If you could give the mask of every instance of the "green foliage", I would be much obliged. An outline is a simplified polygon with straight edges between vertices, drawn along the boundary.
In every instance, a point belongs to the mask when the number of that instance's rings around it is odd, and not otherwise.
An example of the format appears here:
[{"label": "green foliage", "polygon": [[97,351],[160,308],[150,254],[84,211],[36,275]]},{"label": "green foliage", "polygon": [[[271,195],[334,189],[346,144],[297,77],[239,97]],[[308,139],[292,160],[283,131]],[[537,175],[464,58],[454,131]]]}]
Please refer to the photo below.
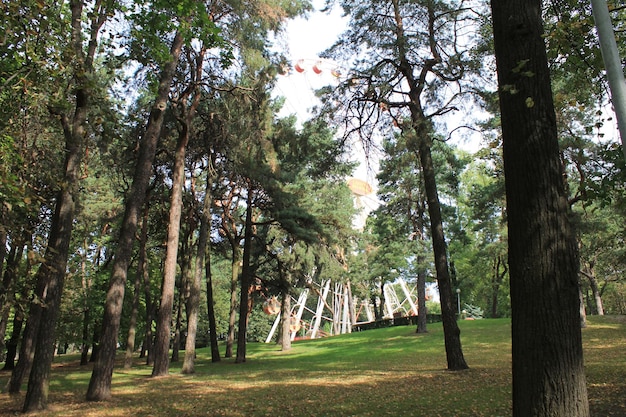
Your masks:
[{"label": "green foliage", "polygon": [[[155,0],[150,3],[136,4],[129,17],[131,33],[130,56],[145,66],[153,62],[160,66],[168,60],[170,56],[169,45],[169,37],[176,31],[180,31],[189,46],[194,38],[198,40],[208,48],[216,47],[225,48],[226,44],[220,34],[220,30],[209,14],[205,2],[188,0]],[[229,51],[225,55],[225,63],[229,62]]]}]

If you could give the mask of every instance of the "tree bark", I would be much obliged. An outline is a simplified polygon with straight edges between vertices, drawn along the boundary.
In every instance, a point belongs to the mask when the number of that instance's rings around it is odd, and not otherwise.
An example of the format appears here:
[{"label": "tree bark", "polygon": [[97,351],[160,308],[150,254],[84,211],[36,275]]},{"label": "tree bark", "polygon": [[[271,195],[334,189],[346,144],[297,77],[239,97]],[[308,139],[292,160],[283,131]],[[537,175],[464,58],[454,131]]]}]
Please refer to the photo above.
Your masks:
[{"label": "tree bark", "polygon": [[417,275],[417,289],[418,307],[417,326],[416,333],[427,333],[427,322],[428,322],[427,318],[426,297],[426,274],[424,271],[420,270]]},{"label": "tree bark", "polygon": [[250,294],[249,290],[251,285],[252,279],[251,258],[253,229],[252,218],[254,190],[250,180],[248,182],[248,193],[246,201],[246,213],[244,237],[244,244],[242,262],[241,284],[239,308],[237,351],[235,360],[236,364],[246,362],[247,329],[249,310],[249,300]]},{"label": "tree bark", "polygon": [[16,307],[15,302],[15,284],[17,277],[17,271],[19,264],[23,258],[24,242],[22,236],[13,242],[9,254],[6,258],[6,268],[2,277],[0,289],[0,357],[4,354],[5,344],[5,339],[11,308]]},{"label": "tree bark", "polygon": [[132,369],[133,355],[135,348],[136,331],[141,287],[141,281],[143,274],[143,268],[145,268],[145,260],[141,257],[146,253],[140,251],[140,257],[134,283],[133,292],[133,297],[131,306],[131,310],[127,335],[125,356],[124,359],[124,369]]},{"label": "tree bark", "polygon": [[17,352],[17,348],[23,325],[24,319],[23,313],[19,307],[17,307],[14,312],[13,327],[11,337],[7,343],[7,351],[4,368],[2,369],[3,371],[12,370],[15,368],[15,359]]},{"label": "tree bark", "polygon": [[54,353],[56,323],[59,315],[74,218],[75,202],[79,187],[80,167],[83,155],[84,140],[87,134],[87,115],[91,97],[89,74],[93,74],[93,62],[98,41],[97,36],[108,15],[108,11],[103,8],[96,10],[92,16],[87,53],[83,51],[82,21],[83,3],[79,1],[70,1],[71,17],[71,46],[74,57],[75,70],[73,76],[75,82],[74,91],[75,103],[72,117],[50,110],[60,118],[65,141],[65,158],[63,170],[63,182],[57,196],[55,210],[52,220],[49,240],[44,259],[37,273],[37,279],[42,290],[39,322],[33,330],[35,334],[33,364],[30,371],[26,395],[23,407],[24,413],[47,409],[49,373]]},{"label": "tree bark", "polygon": [[589,261],[581,272],[588,279],[592,293],[595,303],[595,313],[598,315],[604,315],[604,311],[603,304],[597,280],[594,269],[594,263]]},{"label": "tree bark", "polygon": [[[153,336],[152,327],[154,315],[154,307],[151,294],[151,287],[149,271],[147,263],[147,247],[148,233],[149,211],[149,204],[145,204],[143,209],[142,220],[142,226],[140,238],[140,245],[139,249],[140,253],[140,264],[142,259],[145,259],[146,264],[142,270],[142,276],[146,313],[144,342],[142,348],[142,352],[146,358],[146,365],[152,365],[153,361]],[[149,196],[146,196],[147,200],[149,200]],[[144,354],[147,350],[147,355]]]},{"label": "tree bark", "polygon": [[512,315],[513,409],[513,417],[588,417],[589,411],[583,363],[578,277],[579,265],[576,241],[569,215],[567,197],[562,178],[562,169],[546,51],[543,35],[542,2],[538,0],[517,0],[501,1],[491,0],[503,139],[503,151],[507,207],[509,259]]},{"label": "tree bark", "polygon": [[[201,278],[204,265],[204,256],[200,257],[200,249],[198,249],[198,255],[196,259],[196,265],[192,273],[193,275],[189,287],[189,295],[186,308],[187,314],[187,334],[185,342],[185,353],[181,373],[186,374],[193,374],[195,371],[195,359],[196,353],[195,349],[197,337],[198,317],[200,302],[200,298]],[[203,250],[206,250],[206,242],[205,240]],[[200,247],[200,242],[197,243]]]},{"label": "tree bark", "polygon": [[71,132],[67,131],[66,140],[65,183],[58,195],[55,210],[52,221],[50,238],[44,260],[37,273],[37,279],[41,284],[42,291],[41,296],[42,307],[38,328],[35,334],[33,364],[31,368],[23,411],[30,412],[47,409],[48,380],[49,372],[54,353],[54,347],[56,323],[59,314],[74,217],[75,205],[74,197],[77,191],[80,163],[82,159],[82,146],[85,129],[87,98],[86,92],[78,91],[74,125]]},{"label": "tree bark", "polygon": [[291,349],[291,326],[292,322],[291,309],[291,297],[289,289],[289,285],[286,285],[283,291],[283,296],[281,304],[281,341],[280,343],[281,347],[281,351],[286,351]]},{"label": "tree bark", "polygon": [[163,66],[156,98],[150,113],[144,137],[140,144],[138,158],[131,188],[127,201],[111,276],[106,297],[103,324],[102,342],[98,359],[95,363],[86,396],[88,401],[101,401],[111,398],[111,384],[118,338],[126,280],[132,253],[132,249],[140,211],[143,204],[146,192],[152,171],[152,166],[167,104],[170,88],[184,42],[184,38],[182,32],[177,32],[172,42],[170,53],[170,61]]},{"label": "tree bark", "polygon": [[[142,289],[142,281],[149,280],[147,258],[148,224],[148,219],[149,207],[146,203],[142,217],[141,230],[139,240],[139,252],[137,270],[134,284],[133,295],[129,327],[127,337],[127,343],[124,362],[124,369],[128,369],[132,368],[132,356],[135,349],[136,331],[139,308],[140,297],[140,293]],[[150,309],[151,305],[149,301],[149,296],[146,296],[146,310]],[[146,322],[146,329],[151,328],[151,320]],[[149,295],[149,287],[145,292]],[[150,317],[149,311],[146,316]],[[149,194],[146,198],[149,199]]]},{"label": "tree bark", "polygon": [[494,261],[492,281],[491,296],[490,308],[491,312],[491,318],[496,318],[500,316],[498,308],[498,299],[500,289],[505,276],[508,272],[508,268],[506,264],[501,255],[497,255]]},{"label": "tree bark", "polygon": [[457,323],[456,311],[448,266],[447,247],[443,227],[442,217],[435,176],[434,164],[432,160],[430,140],[425,131],[421,132],[424,121],[420,120],[416,131],[419,145],[419,154],[424,180],[425,189],[430,220],[430,225],[438,287],[439,288],[447,363],[449,370],[462,370],[468,368],[462,349],[460,335],[460,330]]},{"label": "tree bark", "polygon": [[92,282],[90,278],[88,278],[86,270],[87,266],[87,242],[85,238],[83,241],[83,251],[81,255],[81,283],[83,311],[82,341],[81,346],[81,354],[80,365],[83,366],[88,364],[88,355],[89,345],[88,341],[89,333],[89,324],[91,316],[91,312],[89,300],[89,296]]},{"label": "tree bark", "polygon": [[172,349],[171,362],[173,363],[179,361],[180,342],[181,336],[182,317],[182,313],[184,301],[184,297],[182,293],[183,289],[179,289],[178,297],[178,301],[176,304],[176,320],[174,330],[174,336],[172,340]]},{"label": "tree bark", "polygon": [[[417,282],[418,312],[416,333],[427,333],[428,313],[426,306],[426,271],[424,267],[425,257],[422,250],[422,244],[418,245],[419,252],[416,256],[416,263],[418,268],[417,277]],[[417,215],[416,223],[414,227],[413,233],[419,237],[419,242],[425,242],[427,238],[424,232],[425,216],[425,210],[423,198],[420,192],[420,196],[416,199],[416,205],[415,210]]]},{"label": "tree bark", "polygon": [[189,141],[191,124],[198,102],[198,95],[196,95],[188,114],[183,101],[183,119],[176,149],[173,169],[171,202],[168,226],[168,232],[161,301],[157,321],[156,339],[154,348],[155,354],[155,359],[152,376],[160,376],[168,374],[169,370],[168,356],[170,340],[171,322],[177,266],[178,248],[180,233],[180,222],[183,202],[182,198],[185,176],[185,160],[186,148]]},{"label": "tree bark", "polygon": [[[214,179],[214,173],[213,168],[209,166],[207,174],[206,184],[198,242],[198,250],[196,258],[195,279],[194,285],[198,285],[198,294],[203,269],[205,273],[206,285],[207,310],[209,323],[209,335],[210,341],[212,362],[220,362],[220,356],[218,342],[214,306],[210,250],[209,239],[211,220],[211,207],[213,198],[211,192]],[[183,373],[194,373],[195,357],[194,360],[190,359],[188,364],[183,366]],[[196,326],[197,328],[197,311],[195,315]],[[192,291],[190,298],[195,296]],[[187,357],[185,357],[185,363],[187,363]]]},{"label": "tree bark", "polygon": [[[440,296],[447,365],[449,370],[461,370],[469,368],[463,354],[460,336],[460,330],[456,321],[456,312],[448,264],[447,249],[433,161],[431,151],[432,142],[430,128],[431,121],[425,116],[420,97],[423,89],[423,82],[417,80],[413,72],[413,64],[408,60],[407,55],[404,28],[400,14],[398,0],[393,0],[394,5],[398,46],[398,56],[399,68],[410,87],[408,95],[409,99],[408,107],[411,115],[412,128],[416,137],[406,142],[409,150],[416,152],[421,165],[430,222],[431,237],[433,248],[436,273]],[[436,45],[431,41],[431,59],[426,60],[420,72],[420,76],[424,79],[432,72],[435,64],[441,60]],[[433,10],[433,1],[427,2],[429,23],[430,37],[434,37],[435,14]]]},{"label": "tree bark", "polygon": [[182,208],[182,196],[184,176],[184,166],[185,150],[188,140],[188,134],[181,133],[177,145],[173,170],[171,202],[169,214],[167,241],[161,299],[157,319],[157,325],[154,349],[154,362],[152,376],[161,376],[169,374],[169,350],[171,339],[171,326],[174,301],[177,266],[178,248],[180,232],[180,223]]},{"label": "tree bark", "polygon": [[233,349],[235,337],[235,327],[237,315],[237,310],[238,306],[237,301],[237,290],[239,286],[239,278],[241,269],[240,264],[240,251],[239,247],[233,247],[232,252],[232,260],[230,298],[229,323],[227,338],[226,343],[225,357],[229,358],[233,356]]}]

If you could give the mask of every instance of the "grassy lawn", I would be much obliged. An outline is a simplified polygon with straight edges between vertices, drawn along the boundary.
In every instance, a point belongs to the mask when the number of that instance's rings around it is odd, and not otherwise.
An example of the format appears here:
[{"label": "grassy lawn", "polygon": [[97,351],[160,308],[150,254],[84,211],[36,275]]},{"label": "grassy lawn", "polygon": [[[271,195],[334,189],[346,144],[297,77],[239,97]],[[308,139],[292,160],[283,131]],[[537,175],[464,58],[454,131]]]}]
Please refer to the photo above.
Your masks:
[{"label": "grassy lawn", "polygon": [[[211,364],[208,349],[199,349],[195,376],[184,376],[179,373],[180,364],[172,364],[170,377],[150,378],[151,369],[138,360],[132,371],[117,369],[113,378],[113,400],[102,403],[83,402],[90,375],[90,367],[78,367],[78,355],[65,355],[56,361],[52,374],[48,411],[39,415],[52,416],[168,416],[222,416],[237,417],[270,416],[274,417],[301,416],[511,416],[510,320],[460,321],[464,354],[471,369],[460,372],[447,372],[441,324],[431,324],[427,335],[415,335],[413,326],[373,330],[330,338],[295,342],[290,352],[280,352],[275,345],[249,344],[247,363],[237,365],[230,359]],[[583,332],[590,402],[593,416],[626,416],[626,320],[622,317],[590,317],[589,325]],[[20,409],[25,395],[12,396],[2,393],[0,397],[0,416],[15,415]],[[4,386],[10,375],[3,372],[0,376],[0,385]]]}]

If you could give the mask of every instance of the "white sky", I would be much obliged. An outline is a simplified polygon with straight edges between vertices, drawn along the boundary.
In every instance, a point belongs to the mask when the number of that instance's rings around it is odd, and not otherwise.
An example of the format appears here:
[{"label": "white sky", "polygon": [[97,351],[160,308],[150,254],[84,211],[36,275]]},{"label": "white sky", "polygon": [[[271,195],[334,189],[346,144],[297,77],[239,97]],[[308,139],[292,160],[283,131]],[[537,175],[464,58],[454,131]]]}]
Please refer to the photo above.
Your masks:
[{"label": "white sky", "polygon": [[[337,7],[330,13],[320,11],[324,6],[325,0],[312,0],[314,9],[307,18],[297,18],[289,22],[286,29],[286,46],[288,50],[287,55],[292,65],[290,73],[280,77],[276,86],[276,94],[286,98],[286,102],[281,115],[297,114],[301,122],[305,120],[311,115],[310,111],[318,102],[314,95],[314,91],[326,85],[332,84],[335,78],[330,71],[337,70],[347,72],[329,60],[320,60],[319,54],[334,43],[342,31],[346,29],[346,21],[341,15],[341,10]],[[375,185],[375,172],[369,172],[365,166],[361,166],[355,173],[355,177],[362,179]],[[358,161],[365,160],[361,150],[354,149],[354,159]],[[295,71],[294,67],[299,61],[304,72]],[[378,205],[376,201],[364,201],[364,205],[371,206]],[[321,71],[318,75],[314,72],[312,67],[316,64]],[[373,195],[364,197],[365,200],[376,197]]]}]

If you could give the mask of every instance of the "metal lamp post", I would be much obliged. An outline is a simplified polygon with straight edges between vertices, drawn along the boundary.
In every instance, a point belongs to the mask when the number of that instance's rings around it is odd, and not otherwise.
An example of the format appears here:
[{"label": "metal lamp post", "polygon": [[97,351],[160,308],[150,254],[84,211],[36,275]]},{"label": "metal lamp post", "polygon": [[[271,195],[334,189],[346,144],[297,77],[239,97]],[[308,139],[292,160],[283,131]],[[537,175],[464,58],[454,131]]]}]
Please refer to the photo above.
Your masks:
[{"label": "metal lamp post", "polygon": [[459,318],[461,314],[460,303],[460,293],[461,291],[458,287],[456,290],[457,298],[457,302],[458,312]]}]

